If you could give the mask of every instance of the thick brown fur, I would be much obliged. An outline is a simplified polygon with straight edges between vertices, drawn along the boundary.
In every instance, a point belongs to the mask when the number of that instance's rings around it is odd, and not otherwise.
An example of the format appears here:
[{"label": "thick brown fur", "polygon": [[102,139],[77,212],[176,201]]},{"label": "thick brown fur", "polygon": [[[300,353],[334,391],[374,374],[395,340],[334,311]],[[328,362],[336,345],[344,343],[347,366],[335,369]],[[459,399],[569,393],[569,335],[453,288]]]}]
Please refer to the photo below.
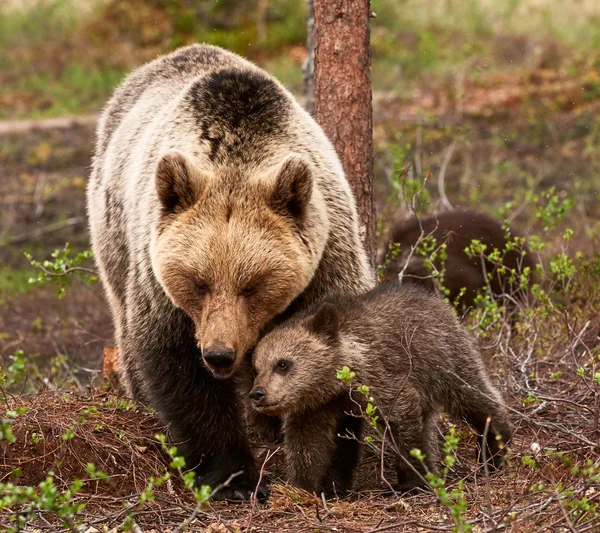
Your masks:
[{"label": "thick brown fur", "polygon": [[169,424],[171,435],[201,483],[215,487],[238,471],[243,471],[220,495],[247,498],[257,483],[258,473],[249,449],[232,380],[224,379],[232,376],[267,325],[332,293],[360,293],[372,287],[375,281],[360,241],[355,201],[336,154],[320,128],[277,81],[256,66],[234,54],[212,46],[194,45],[175,51],[136,70],[119,87],[105,109],[98,126],[96,150],[87,195],[92,245],[114,319],[120,380],[129,396],[153,406]]},{"label": "thick brown fur", "polygon": [[[415,285],[387,285],[360,296],[328,300],[309,311],[292,318],[265,336],[256,347],[252,361],[258,373],[250,396],[255,410],[283,417],[285,449],[289,481],[306,490],[342,493],[351,487],[353,470],[358,460],[358,444],[363,432],[364,418],[356,416],[365,402],[364,396],[336,377],[336,371],[346,366],[356,373],[355,384],[368,385],[380,418],[389,424],[388,446],[397,448],[398,487],[404,490],[423,484],[425,470],[436,471],[439,451],[436,424],[440,412],[446,412],[452,417],[469,423],[481,438],[478,448],[482,449],[487,417],[492,417],[485,443],[486,462],[491,469],[501,467],[504,444],[510,442],[511,428],[501,395],[491,384],[482,360],[469,333],[459,322],[450,306],[438,297]],[[425,467],[408,453],[417,447],[425,453]],[[257,402],[257,394],[265,394]],[[342,438],[348,434],[356,438]]]},{"label": "thick brown fur", "polygon": [[[471,210],[455,210],[420,219],[415,218],[395,223],[389,234],[388,243],[400,245],[400,253],[387,264],[384,269],[383,282],[398,281],[398,275],[409,261],[402,279],[409,282],[419,284],[432,290],[435,288],[431,270],[426,267],[424,257],[414,254],[409,258],[411,247],[416,244],[423,230],[423,236],[432,235],[436,240],[438,246],[445,242],[447,256],[443,281],[443,285],[450,291],[449,298],[454,302],[460,295],[462,287],[467,290],[458,300],[462,307],[472,307],[477,291],[487,290],[486,274],[491,274],[490,287],[494,296],[498,297],[506,293],[519,300],[525,296],[516,285],[509,282],[509,274],[499,272],[497,268],[487,260],[482,263],[479,257],[470,258],[464,250],[476,239],[486,246],[486,255],[496,249],[503,251],[506,247],[506,232],[498,220],[484,213]],[[504,266],[521,274],[528,266],[531,272],[530,279],[534,278],[536,260],[525,244],[523,248],[506,252],[503,261]],[[380,257],[380,265],[385,263],[387,249]],[[510,238],[519,237],[518,233],[511,227]],[[438,260],[434,262],[436,269],[442,269],[442,262]]]}]

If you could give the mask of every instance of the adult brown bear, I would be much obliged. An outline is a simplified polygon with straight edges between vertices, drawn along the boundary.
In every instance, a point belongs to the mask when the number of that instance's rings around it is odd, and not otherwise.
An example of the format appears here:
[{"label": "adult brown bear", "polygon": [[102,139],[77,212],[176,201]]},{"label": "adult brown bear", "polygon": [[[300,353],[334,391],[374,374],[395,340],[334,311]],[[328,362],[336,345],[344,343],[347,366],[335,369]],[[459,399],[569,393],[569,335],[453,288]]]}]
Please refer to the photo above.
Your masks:
[{"label": "adult brown bear", "polygon": [[361,293],[374,285],[374,277],[360,242],[355,201],[333,148],[317,124],[276,80],[246,60],[214,46],[194,45],[155,60],[132,73],[117,90],[104,111],[98,127],[96,151],[87,195],[92,244],[115,324],[121,382],[130,395],[158,410],[191,468],[195,468],[198,482],[216,487],[238,471],[244,471],[217,495],[226,498],[247,498],[258,482],[258,473],[247,442],[231,376],[270,322],[334,293]]}]

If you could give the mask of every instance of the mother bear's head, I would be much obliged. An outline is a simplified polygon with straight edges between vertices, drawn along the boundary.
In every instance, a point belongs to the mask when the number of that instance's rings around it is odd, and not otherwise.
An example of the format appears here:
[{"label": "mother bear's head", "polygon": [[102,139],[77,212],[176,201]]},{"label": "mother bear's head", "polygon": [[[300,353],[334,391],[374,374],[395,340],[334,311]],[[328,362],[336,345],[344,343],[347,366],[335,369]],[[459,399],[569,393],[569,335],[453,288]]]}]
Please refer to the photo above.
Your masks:
[{"label": "mother bear's head", "polygon": [[315,180],[315,169],[306,158],[292,152],[272,165],[252,168],[230,167],[212,167],[206,171],[180,152],[170,152],[160,158],[156,171],[156,190],[160,206],[160,217],[152,244],[152,261],[154,273],[172,302],[187,313],[194,322],[196,338],[206,366],[218,378],[230,377],[245,355],[257,342],[262,328],[273,318],[285,310],[309,285],[319,264],[329,233],[329,224],[324,200]]}]

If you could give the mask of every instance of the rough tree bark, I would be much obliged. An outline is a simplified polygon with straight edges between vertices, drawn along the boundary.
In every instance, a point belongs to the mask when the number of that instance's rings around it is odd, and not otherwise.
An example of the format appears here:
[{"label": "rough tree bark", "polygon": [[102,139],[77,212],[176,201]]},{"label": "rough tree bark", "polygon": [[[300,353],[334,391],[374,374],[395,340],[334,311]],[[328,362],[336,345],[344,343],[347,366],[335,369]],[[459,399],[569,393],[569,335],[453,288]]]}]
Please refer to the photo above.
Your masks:
[{"label": "rough tree bark", "polygon": [[333,144],[341,160],[348,180],[353,188],[358,204],[363,242],[374,266],[375,262],[375,213],[373,195],[373,156],[370,30],[370,0],[314,0],[314,25],[315,117]]},{"label": "rough tree bark", "polygon": [[313,117],[315,113],[314,76],[314,9],[313,0],[306,0],[308,8],[307,27],[307,38],[306,42],[307,52],[307,57],[302,67],[303,71],[304,93],[306,99],[305,108]]}]

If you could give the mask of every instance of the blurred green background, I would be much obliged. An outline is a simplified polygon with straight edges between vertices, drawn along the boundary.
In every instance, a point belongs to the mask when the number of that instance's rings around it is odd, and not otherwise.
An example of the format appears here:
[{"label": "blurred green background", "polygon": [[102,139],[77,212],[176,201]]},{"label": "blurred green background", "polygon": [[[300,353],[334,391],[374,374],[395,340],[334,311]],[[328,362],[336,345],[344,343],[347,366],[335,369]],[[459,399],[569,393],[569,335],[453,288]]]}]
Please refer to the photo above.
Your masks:
[{"label": "blurred green background", "polygon": [[[5,0],[0,11],[0,118],[51,116],[98,111],[114,87],[130,69],[176,47],[199,41],[223,46],[255,61],[296,91],[301,89],[301,63],[305,56],[306,18],[306,0]],[[373,0],[372,9],[378,16],[372,20],[373,86],[375,91],[387,91],[407,95],[424,86],[448,83],[448,76],[461,69],[468,77],[479,77],[494,72],[510,73],[520,69],[551,68],[573,73],[598,68],[600,43],[600,2],[592,0]],[[596,76],[589,80],[583,98],[592,98],[600,94],[600,81]]]}]

